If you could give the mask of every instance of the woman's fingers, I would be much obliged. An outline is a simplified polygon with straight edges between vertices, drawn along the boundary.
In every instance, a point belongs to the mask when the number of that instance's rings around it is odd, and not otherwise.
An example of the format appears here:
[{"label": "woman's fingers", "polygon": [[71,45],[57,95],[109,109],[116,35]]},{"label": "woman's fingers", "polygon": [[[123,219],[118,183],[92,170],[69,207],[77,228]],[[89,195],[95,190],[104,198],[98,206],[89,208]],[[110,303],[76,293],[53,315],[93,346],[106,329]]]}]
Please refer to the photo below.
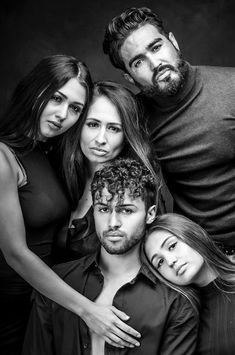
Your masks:
[{"label": "woman's fingers", "polygon": [[104,339],[106,342],[115,347],[120,348],[126,348],[124,347],[134,348],[134,345],[124,341],[119,338],[119,337],[114,334],[111,334],[110,332],[110,336],[105,336]]},{"label": "woman's fingers", "polygon": [[[115,324],[122,332],[123,336],[120,337],[123,339],[129,341],[134,338],[129,337],[128,334],[136,338],[140,338],[141,336],[141,334],[137,331],[122,321],[123,320],[128,320],[129,318],[129,316],[128,316],[123,312],[114,307],[112,307],[112,310],[113,312],[118,318]],[[115,332],[116,334],[116,331]],[[124,332],[126,333],[123,333]],[[132,341],[131,342],[132,344]]]},{"label": "woman's fingers", "polygon": [[109,341],[110,345],[112,342],[112,345],[115,344],[114,346],[119,347],[130,347],[132,348],[140,345],[139,341],[132,337],[127,334],[120,329],[119,329],[118,325],[114,326],[113,327],[112,332],[109,332],[106,337]]},{"label": "woman's fingers", "polygon": [[140,345],[136,338],[140,338],[140,334],[134,329],[127,325],[123,320],[127,321],[130,317],[116,308],[112,306],[104,306],[91,303],[91,306],[89,310],[83,318],[91,331],[97,334],[110,344],[116,347],[122,348],[125,347],[132,347]]}]

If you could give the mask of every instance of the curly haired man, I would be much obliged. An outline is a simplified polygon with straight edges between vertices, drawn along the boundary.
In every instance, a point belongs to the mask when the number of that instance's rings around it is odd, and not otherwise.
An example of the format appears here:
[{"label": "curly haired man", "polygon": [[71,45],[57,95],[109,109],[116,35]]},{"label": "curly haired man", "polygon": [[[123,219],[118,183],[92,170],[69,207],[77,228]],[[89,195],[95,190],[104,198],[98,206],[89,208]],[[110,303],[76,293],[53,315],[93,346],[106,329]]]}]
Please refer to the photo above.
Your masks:
[{"label": "curly haired man", "polygon": [[158,281],[147,268],[141,246],[147,225],[153,222],[156,212],[155,198],[157,186],[150,172],[138,162],[130,159],[118,159],[96,172],[91,186],[96,232],[101,244],[100,252],[77,260],[56,266],[54,270],[71,286],[98,304],[114,306],[130,315],[128,323],[142,334],[135,348],[127,347],[123,349],[117,349],[106,343],[96,334],[89,331],[85,323],[75,315],[43,296],[37,293],[27,332],[24,346],[23,355],[39,355],[43,354],[52,355],[76,355],[89,354],[93,355],[122,354],[174,355],[193,354],[196,346],[198,317],[197,313],[187,299]]}]

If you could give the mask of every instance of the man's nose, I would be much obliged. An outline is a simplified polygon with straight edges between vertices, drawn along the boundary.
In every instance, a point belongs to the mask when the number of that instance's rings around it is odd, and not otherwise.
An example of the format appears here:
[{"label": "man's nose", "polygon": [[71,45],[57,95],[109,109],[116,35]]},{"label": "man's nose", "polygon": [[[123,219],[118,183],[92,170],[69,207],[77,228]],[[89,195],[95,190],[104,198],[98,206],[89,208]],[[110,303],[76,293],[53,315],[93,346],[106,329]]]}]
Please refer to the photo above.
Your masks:
[{"label": "man's nose", "polygon": [[110,213],[109,223],[109,227],[112,229],[116,229],[120,227],[121,226],[121,222],[119,214],[115,211],[112,211],[111,215]]},{"label": "man's nose", "polygon": [[153,71],[161,65],[161,60],[160,62],[159,58],[155,57],[157,56],[155,55],[151,53],[151,55],[150,53],[148,57],[149,61],[150,69]]}]

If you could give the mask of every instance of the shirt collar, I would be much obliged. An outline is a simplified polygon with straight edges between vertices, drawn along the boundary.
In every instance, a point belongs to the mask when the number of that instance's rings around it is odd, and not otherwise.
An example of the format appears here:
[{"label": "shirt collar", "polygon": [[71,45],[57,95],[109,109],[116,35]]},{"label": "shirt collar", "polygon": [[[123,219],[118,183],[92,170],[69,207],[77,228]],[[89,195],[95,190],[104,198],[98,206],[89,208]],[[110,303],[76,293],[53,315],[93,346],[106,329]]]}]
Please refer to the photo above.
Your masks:
[{"label": "shirt collar", "polygon": [[[140,254],[141,266],[139,271],[136,277],[139,277],[139,275],[142,275],[151,281],[152,283],[157,284],[158,281],[156,277],[152,274],[147,265],[148,265],[148,263],[144,252],[143,243],[142,243],[140,247]],[[91,267],[91,269],[95,268],[99,268],[99,262],[100,252],[100,248],[97,252],[87,257],[84,262],[84,271],[88,271]]]},{"label": "shirt collar", "polygon": [[95,268],[99,267],[99,263],[100,247],[99,250],[97,252],[90,255],[85,258],[83,267],[84,269],[84,271],[88,271],[89,268]]}]

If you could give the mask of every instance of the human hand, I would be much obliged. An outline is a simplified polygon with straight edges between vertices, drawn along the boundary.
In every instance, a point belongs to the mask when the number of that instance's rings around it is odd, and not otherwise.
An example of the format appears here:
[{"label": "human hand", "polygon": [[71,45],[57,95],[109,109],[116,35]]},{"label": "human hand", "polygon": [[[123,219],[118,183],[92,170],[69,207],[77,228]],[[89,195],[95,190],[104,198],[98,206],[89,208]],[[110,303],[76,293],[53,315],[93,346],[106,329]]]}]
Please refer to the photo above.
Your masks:
[{"label": "human hand", "polygon": [[140,338],[141,336],[138,332],[123,322],[128,320],[130,318],[125,313],[119,310],[113,306],[104,306],[92,303],[89,313],[83,314],[83,319],[91,331],[97,334],[101,337],[108,343],[114,346],[119,348],[139,346],[141,344],[134,338]]}]

